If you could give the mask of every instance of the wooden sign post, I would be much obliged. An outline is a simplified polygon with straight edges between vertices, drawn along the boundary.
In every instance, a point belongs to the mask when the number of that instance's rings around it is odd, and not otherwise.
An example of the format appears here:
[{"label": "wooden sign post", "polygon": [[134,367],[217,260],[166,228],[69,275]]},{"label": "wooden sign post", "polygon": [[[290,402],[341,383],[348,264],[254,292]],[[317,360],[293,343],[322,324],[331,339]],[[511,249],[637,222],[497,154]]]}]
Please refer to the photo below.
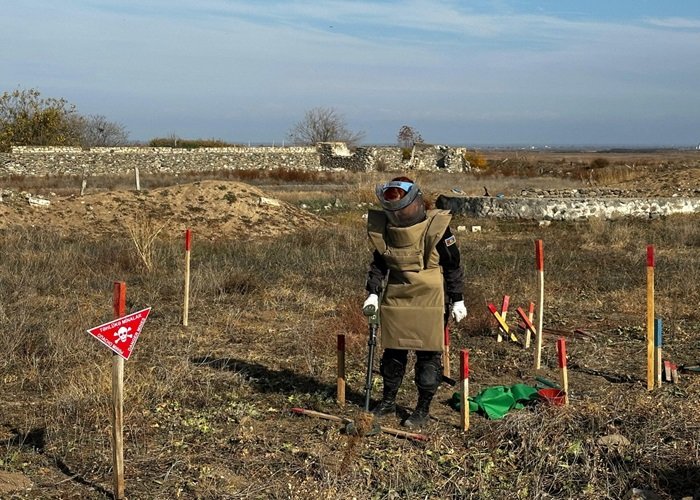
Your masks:
[{"label": "wooden sign post", "polygon": [[564,392],[564,404],[567,405],[569,404],[568,375],[567,367],[566,344],[565,338],[562,337],[558,339],[557,344],[558,362],[561,373],[562,383],[562,388]]},{"label": "wooden sign post", "polygon": [[446,324],[444,328],[444,335],[443,358],[443,375],[449,378],[451,373],[450,354],[450,334],[449,325]]},{"label": "wooden sign post", "polygon": [[654,388],[655,382],[654,371],[655,367],[654,358],[654,318],[655,314],[654,307],[654,249],[653,245],[647,245],[647,310],[646,314],[647,332],[647,388],[650,392]]},{"label": "wooden sign post", "polygon": [[466,349],[462,349],[460,353],[460,377],[461,381],[460,402],[460,407],[461,427],[462,431],[467,431],[470,425],[469,414],[470,416],[468,396],[469,398],[469,351]]},{"label": "wooden sign post", "polygon": [[346,386],[345,373],[345,334],[337,334],[337,398],[338,402],[341,406],[345,406],[345,390]]},{"label": "wooden sign post", "polygon": [[[112,357],[112,440],[113,462],[113,493],[115,500],[120,500],[124,498],[125,492],[124,467],[123,436],[123,385],[124,359],[115,352]],[[113,310],[115,319],[124,317],[126,308],[126,282],[114,282],[113,291]]]},{"label": "wooden sign post", "polygon": [[186,228],[185,235],[185,269],[184,290],[183,313],[183,326],[188,326],[189,295],[190,269],[191,240],[191,230]]},{"label": "wooden sign post", "polygon": [[534,365],[535,369],[541,369],[541,356],[543,333],[543,320],[544,298],[544,265],[543,240],[536,240],[535,245],[536,268],[538,273],[539,289],[538,314],[537,341],[537,345],[535,350]]},{"label": "wooden sign post", "polygon": [[662,319],[656,317],[655,322],[654,336],[655,352],[655,364],[656,386],[660,388],[662,385],[662,357],[663,335]]}]

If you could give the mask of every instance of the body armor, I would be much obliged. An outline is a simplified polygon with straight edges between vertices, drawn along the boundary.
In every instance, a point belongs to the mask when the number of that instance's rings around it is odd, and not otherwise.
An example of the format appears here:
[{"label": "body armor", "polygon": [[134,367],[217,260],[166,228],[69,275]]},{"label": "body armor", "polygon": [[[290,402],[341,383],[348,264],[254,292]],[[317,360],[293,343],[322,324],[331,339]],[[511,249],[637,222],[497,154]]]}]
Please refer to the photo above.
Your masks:
[{"label": "body armor", "polygon": [[442,351],[444,340],[444,289],[442,271],[439,265],[439,256],[436,247],[452,218],[447,210],[429,210],[426,214],[426,219],[408,227],[398,227],[388,224],[384,211],[370,210],[368,217],[368,232],[371,242],[387,263],[389,276],[380,306],[381,328],[381,340],[383,348],[429,351]]}]

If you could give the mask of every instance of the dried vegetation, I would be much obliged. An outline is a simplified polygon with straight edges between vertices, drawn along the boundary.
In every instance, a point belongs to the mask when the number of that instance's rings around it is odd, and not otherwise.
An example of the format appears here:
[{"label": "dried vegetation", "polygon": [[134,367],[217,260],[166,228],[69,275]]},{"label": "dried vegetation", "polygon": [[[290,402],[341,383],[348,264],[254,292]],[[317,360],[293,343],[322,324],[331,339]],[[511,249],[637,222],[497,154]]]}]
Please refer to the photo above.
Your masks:
[{"label": "dried vegetation", "polygon": [[[189,327],[181,327],[183,242],[158,234],[151,243],[151,272],[144,272],[144,262],[129,234],[99,238],[75,232],[67,236],[44,226],[2,229],[0,276],[0,474],[20,473],[33,482],[31,489],[15,491],[13,498],[108,498],[112,480],[109,423],[110,355],[84,331],[111,318],[111,282],[126,280],[128,310],[154,307],[125,371],[126,492],[130,498],[591,498],[622,498],[633,488],[651,490],[665,499],[700,495],[700,374],[684,373],[679,383],[648,392],[645,387],[645,246],[657,246],[656,307],[664,322],[667,356],[681,366],[700,363],[700,225],[696,216],[643,221],[595,221],[539,226],[535,223],[456,219],[454,226],[480,224],[483,232],[458,234],[466,271],[469,318],[452,329],[452,353],[470,348],[472,393],[494,385],[535,384],[535,375],[558,380],[554,342],[560,333],[568,336],[570,407],[533,406],[513,411],[497,422],[473,414],[469,433],[458,431],[459,414],[446,405],[454,389],[443,385],[435,402],[425,444],[381,434],[362,438],[344,465],[349,443],[339,424],[291,414],[294,406],[354,418],[362,404],[367,326],[359,311],[369,253],[356,193],[336,194],[344,204],[326,212],[330,225],[249,241],[230,238],[194,239]],[[545,334],[542,371],[532,370],[532,352],[512,342],[495,343],[495,326],[484,305],[510,295],[513,308],[536,300],[533,240],[544,239],[546,279],[545,326],[556,335]],[[340,409],[335,402],[336,334],[347,335],[348,406]],[[411,372],[398,396],[403,415],[416,402]],[[460,180],[432,174],[421,177],[428,191],[437,191]],[[296,188],[281,189],[274,194],[310,204]],[[351,181],[363,191],[374,181],[369,176]],[[388,416],[383,423],[396,428],[399,420]]]}]

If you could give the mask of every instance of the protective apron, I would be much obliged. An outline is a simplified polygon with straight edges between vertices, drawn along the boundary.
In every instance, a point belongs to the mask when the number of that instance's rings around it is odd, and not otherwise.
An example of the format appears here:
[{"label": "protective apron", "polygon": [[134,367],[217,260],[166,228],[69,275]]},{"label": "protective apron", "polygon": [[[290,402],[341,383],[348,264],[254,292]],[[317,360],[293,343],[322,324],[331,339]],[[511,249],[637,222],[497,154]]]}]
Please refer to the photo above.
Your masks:
[{"label": "protective apron", "polygon": [[445,210],[429,210],[424,221],[408,227],[396,227],[388,224],[384,211],[370,210],[368,216],[368,234],[371,242],[389,266],[389,277],[380,307],[381,324],[380,328],[382,348],[388,348],[427,351],[442,351],[444,342],[444,289],[442,272],[436,247],[448,226],[452,216]]}]

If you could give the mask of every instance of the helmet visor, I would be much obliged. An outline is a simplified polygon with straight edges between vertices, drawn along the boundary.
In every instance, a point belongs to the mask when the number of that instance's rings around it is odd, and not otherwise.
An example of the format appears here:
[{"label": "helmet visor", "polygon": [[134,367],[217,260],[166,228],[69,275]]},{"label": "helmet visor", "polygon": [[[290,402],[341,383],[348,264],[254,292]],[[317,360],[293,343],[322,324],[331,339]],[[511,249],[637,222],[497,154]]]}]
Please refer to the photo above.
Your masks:
[{"label": "helmet visor", "polygon": [[[376,187],[376,195],[383,209],[387,211],[394,211],[403,209],[412,203],[420,194],[420,189],[416,184],[402,181],[392,181]],[[405,193],[401,196],[396,196],[396,193],[402,191]]]},{"label": "helmet visor", "polygon": [[393,211],[385,210],[385,213],[390,224],[399,227],[408,227],[425,220],[426,216],[425,206],[422,197],[418,194],[410,204],[403,208]]},{"label": "helmet visor", "polygon": [[425,219],[425,208],[420,189],[416,184],[410,182],[398,181],[392,181],[385,184],[377,186],[376,193],[381,205],[385,212],[390,223],[395,226],[404,227],[410,226],[419,222]]}]

